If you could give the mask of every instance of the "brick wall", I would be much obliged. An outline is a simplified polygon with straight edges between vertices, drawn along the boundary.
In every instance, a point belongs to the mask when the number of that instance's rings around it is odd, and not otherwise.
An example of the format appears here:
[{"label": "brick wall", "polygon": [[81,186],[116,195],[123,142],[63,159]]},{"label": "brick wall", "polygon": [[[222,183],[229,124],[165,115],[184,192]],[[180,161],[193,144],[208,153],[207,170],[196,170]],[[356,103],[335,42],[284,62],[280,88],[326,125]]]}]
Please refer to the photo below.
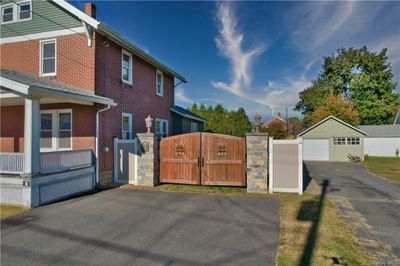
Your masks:
[{"label": "brick wall", "polygon": [[[57,71],[56,76],[47,78],[72,85],[76,87],[92,91],[95,89],[94,69],[95,47],[88,47],[87,42],[87,38],[81,34],[73,34],[49,39],[56,39],[57,63],[56,62]],[[39,77],[40,71],[40,40],[31,40],[22,42],[2,44],[0,47],[1,51],[0,60],[0,68],[16,70],[32,74]]]},{"label": "brick wall", "polygon": [[[96,39],[96,94],[98,94],[113,99],[119,105],[101,114],[100,122],[101,120],[100,137],[99,141],[101,148],[104,144],[111,148],[109,153],[100,153],[100,170],[111,170],[113,166],[113,137],[121,137],[121,118],[122,112],[131,113],[133,118],[133,137],[138,133],[142,133],[146,131],[144,120],[149,113],[154,118],[159,118],[169,120],[169,134],[173,133],[173,121],[170,109],[174,104],[173,78],[164,73],[164,81],[163,79],[164,92],[162,97],[156,95],[156,68],[152,66],[133,54],[133,84],[129,85],[122,82],[121,77],[121,56],[122,48],[116,44],[97,34]],[[108,42],[108,47],[103,44]],[[152,131],[154,133],[154,122]]]},{"label": "brick wall", "polygon": [[[41,110],[64,109],[72,109],[72,149],[85,149],[89,148],[94,150],[95,146],[95,114],[93,110],[93,106],[80,105],[76,104],[63,103],[61,104],[43,104],[40,106]],[[24,152],[24,108],[23,104],[18,106],[2,106],[0,110],[1,112],[1,127],[0,148],[0,152]]]}]

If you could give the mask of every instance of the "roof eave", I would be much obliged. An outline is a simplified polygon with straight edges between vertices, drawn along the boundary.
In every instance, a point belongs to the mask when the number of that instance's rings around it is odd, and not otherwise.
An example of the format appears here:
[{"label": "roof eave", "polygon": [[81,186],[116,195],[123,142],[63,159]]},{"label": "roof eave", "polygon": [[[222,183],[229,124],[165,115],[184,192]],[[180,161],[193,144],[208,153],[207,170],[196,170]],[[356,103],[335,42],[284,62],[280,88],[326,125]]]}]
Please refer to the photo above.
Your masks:
[{"label": "roof eave", "polygon": [[330,119],[333,119],[340,123],[341,123],[364,135],[367,136],[369,135],[365,132],[343,121],[339,119],[332,115],[331,115],[320,121],[314,125],[298,134],[297,136],[301,136],[308,132],[309,131],[322,124],[326,121]]},{"label": "roof eave", "polygon": [[172,107],[171,106],[170,110],[175,113],[183,117],[188,118],[194,120],[195,120],[206,123],[207,121],[208,123],[208,120],[201,118],[186,114],[183,113],[179,111]]},{"label": "roof eave", "polygon": [[109,28],[109,27],[104,24],[100,22],[98,26],[97,32],[109,38],[126,49],[131,51],[137,56],[155,66],[159,69],[168,74],[176,78],[185,83],[188,81],[181,75],[160,62],[158,60],[151,56],[141,49],[133,44],[123,37]]}]

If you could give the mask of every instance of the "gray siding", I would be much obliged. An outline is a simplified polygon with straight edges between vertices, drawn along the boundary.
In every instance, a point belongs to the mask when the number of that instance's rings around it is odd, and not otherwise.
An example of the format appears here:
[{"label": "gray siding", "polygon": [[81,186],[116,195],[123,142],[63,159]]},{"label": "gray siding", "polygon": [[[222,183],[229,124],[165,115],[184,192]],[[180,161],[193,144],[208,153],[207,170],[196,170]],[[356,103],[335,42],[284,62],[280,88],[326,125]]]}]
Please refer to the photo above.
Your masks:
[{"label": "gray siding", "polygon": [[[77,27],[81,26],[81,22],[75,17],[71,14],[59,7],[55,4],[46,0],[33,0],[32,3],[32,19],[30,20],[10,23],[1,25],[1,38],[4,38],[17,36],[37,33],[57,30],[61,30],[66,28],[70,28]],[[2,5],[9,4],[9,1],[2,1]]]}]

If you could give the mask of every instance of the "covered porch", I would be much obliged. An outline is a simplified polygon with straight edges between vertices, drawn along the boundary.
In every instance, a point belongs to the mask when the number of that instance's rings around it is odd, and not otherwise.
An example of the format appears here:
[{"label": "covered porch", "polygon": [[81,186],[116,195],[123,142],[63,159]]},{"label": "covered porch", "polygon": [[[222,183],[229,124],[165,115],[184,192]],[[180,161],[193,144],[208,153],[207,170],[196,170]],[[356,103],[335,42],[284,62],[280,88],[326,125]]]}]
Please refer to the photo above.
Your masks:
[{"label": "covered porch", "polygon": [[[21,184],[26,187],[32,187],[30,193],[34,190],[34,184],[52,183],[53,181],[62,182],[67,181],[71,183],[70,176],[80,176],[79,170],[93,168],[89,175],[92,179],[91,186],[97,182],[95,173],[98,150],[97,146],[98,132],[98,110],[105,106],[109,108],[115,104],[112,99],[99,96],[89,91],[73,87],[69,85],[11,70],[1,70],[0,104],[2,124],[0,150],[0,174],[2,178],[2,203],[5,197],[4,181],[15,184]],[[80,131],[85,132],[84,136],[78,137],[75,133]],[[9,181],[13,179],[23,179],[22,183],[18,181]],[[32,193],[31,199],[33,203],[35,197]]]}]

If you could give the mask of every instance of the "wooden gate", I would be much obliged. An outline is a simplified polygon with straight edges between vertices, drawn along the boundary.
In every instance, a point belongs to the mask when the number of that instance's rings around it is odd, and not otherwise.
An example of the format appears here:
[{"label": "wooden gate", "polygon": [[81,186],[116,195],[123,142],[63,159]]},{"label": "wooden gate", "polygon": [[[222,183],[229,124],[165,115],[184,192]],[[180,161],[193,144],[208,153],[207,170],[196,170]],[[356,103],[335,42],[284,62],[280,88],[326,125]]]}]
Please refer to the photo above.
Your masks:
[{"label": "wooden gate", "polygon": [[165,183],[174,183],[204,185],[246,186],[245,171],[245,140],[242,138],[224,135],[208,133],[191,133],[174,136],[162,139],[160,143],[160,182]]}]

